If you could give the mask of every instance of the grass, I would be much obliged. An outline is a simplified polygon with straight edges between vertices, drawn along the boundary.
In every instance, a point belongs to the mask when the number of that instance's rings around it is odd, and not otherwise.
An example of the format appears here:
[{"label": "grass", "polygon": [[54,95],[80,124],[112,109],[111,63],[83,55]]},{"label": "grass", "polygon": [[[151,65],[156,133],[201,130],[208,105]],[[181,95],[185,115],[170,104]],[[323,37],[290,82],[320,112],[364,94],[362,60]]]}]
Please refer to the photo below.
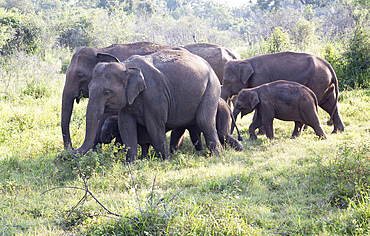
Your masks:
[{"label": "grass", "polygon": [[[344,133],[331,134],[332,126],[326,126],[327,114],[321,110],[319,114],[323,128],[328,136],[328,140],[318,140],[312,129],[305,130],[300,138],[290,140],[294,123],[274,120],[275,140],[271,141],[260,135],[256,141],[248,141],[248,126],[251,120],[251,114],[237,121],[244,138],[244,150],[239,153],[227,147],[219,156],[206,156],[204,152],[195,152],[187,136],[181,149],[173,155],[171,160],[161,161],[153,155],[130,166],[131,172],[124,163],[124,154],[111,145],[105,145],[98,151],[79,158],[78,167],[74,160],[62,161],[57,156],[64,155],[60,127],[60,114],[63,80],[53,80],[46,93],[35,95],[32,86],[28,86],[26,92],[1,98],[0,104],[0,235],[199,235],[370,235],[370,202],[369,197],[370,181],[370,106],[370,90],[341,91],[339,107],[346,129]],[[86,100],[75,106],[71,128],[75,148],[81,145],[84,137],[84,120]],[[86,188],[80,174],[89,177],[86,183],[92,194],[110,211],[120,216],[109,215],[90,195],[80,202],[86,191],[66,187]],[[44,91],[36,87],[34,91]]]}]

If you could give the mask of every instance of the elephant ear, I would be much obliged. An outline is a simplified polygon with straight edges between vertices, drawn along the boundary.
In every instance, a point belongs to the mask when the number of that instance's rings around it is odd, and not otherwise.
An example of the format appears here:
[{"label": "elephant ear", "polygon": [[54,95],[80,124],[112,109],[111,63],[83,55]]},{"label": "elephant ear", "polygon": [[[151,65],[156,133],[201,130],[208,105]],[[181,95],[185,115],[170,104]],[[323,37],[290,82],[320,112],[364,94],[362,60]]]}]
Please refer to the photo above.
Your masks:
[{"label": "elephant ear", "polygon": [[126,94],[129,105],[131,105],[139,94],[144,90],[146,89],[146,85],[143,74],[142,73],[140,69],[136,68],[128,68],[125,72],[127,76],[127,80],[125,88],[126,88]]},{"label": "elephant ear", "polygon": [[120,63],[120,60],[116,57],[110,54],[106,53],[97,53],[97,56],[98,62],[116,62]]},{"label": "elephant ear", "polygon": [[239,62],[239,66],[238,75],[239,77],[243,83],[244,84],[246,84],[248,80],[252,75],[254,72],[253,68],[249,62],[241,62],[240,64]]},{"label": "elephant ear", "polygon": [[259,98],[258,93],[253,91],[252,93],[251,91],[250,104],[253,109],[255,109],[255,108],[259,103],[260,102]]}]

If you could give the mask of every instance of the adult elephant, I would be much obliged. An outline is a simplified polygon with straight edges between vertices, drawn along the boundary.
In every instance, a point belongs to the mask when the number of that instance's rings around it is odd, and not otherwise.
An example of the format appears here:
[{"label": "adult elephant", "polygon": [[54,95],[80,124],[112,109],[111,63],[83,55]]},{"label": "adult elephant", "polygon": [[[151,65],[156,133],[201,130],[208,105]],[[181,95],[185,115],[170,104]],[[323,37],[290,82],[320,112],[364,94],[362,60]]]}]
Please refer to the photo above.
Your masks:
[{"label": "adult elephant", "polygon": [[267,83],[278,80],[285,80],[297,82],[306,86],[312,90],[317,97],[319,106],[325,110],[329,115],[334,124],[334,128],[333,133],[344,131],[344,125],[340,116],[337,104],[338,98],[338,83],[336,75],[330,64],[325,60],[319,57],[310,54],[289,52],[282,52],[278,53],[260,55],[244,60],[231,60],[225,64],[223,83],[221,94],[222,99],[227,99],[234,95],[238,94],[243,88],[252,88]]},{"label": "adult elephant", "polygon": [[165,50],[146,56],[134,56],[121,63],[117,63],[119,60],[106,54],[104,56],[111,57],[114,62],[106,63],[98,63],[94,69],[93,78],[89,85],[89,91],[90,95],[86,113],[86,132],[84,142],[80,148],[71,152],[84,154],[92,147],[100,118],[106,109],[118,111],[119,129],[122,141],[127,151],[127,161],[135,161],[137,154],[137,124],[146,126],[153,147],[157,153],[161,154],[162,158],[166,159],[169,154],[169,150],[166,138],[166,131],[175,128],[196,124],[204,134],[207,146],[212,151],[222,149],[217,134],[215,120],[221,87],[217,77],[208,63],[204,59],[182,49],[178,50]]},{"label": "adult elephant", "polygon": [[220,83],[222,83],[223,77],[223,73],[224,65],[229,61],[235,59],[241,59],[240,55],[236,52],[225,47],[220,46],[215,44],[205,43],[196,43],[194,44],[190,44],[183,46],[186,50],[203,58],[210,64],[219,79]]},{"label": "adult elephant", "polygon": [[[66,73],[66,79],[62,99],[62,103],[61,126],[65,150],[72,148],[72,144],[70,134],[70,129],[69,127],[75,99],[78,104],[82,97],[89,98],[89,93],[88,86],[92,78],[93,73],[93,69],[101,60],[100,53],[107,53],[112,55],[123,61],[133,55],[147,55],[165,49],[170,49],[175,47],[149,42],[136,42],[138,43],[126,44],[115,44],[108,47],[99,49],[90,47],[79,47],[72,57],[72,59]],[[100,132],[95,137],[100,138]],[[113,115],[111,114],[107,114],[106,117]],[[104,122],[99,125],[101,127]],[[107,110],[106,113],[110,113]]]}]

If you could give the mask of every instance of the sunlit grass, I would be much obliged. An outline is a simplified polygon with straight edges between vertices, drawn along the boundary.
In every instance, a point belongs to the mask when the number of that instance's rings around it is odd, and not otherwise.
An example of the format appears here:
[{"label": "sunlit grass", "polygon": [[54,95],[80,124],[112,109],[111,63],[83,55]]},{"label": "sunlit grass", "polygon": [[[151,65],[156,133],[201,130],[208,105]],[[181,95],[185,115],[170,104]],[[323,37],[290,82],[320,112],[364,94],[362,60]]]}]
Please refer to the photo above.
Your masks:
[{"label": "sunlit grass", "polygon": [[[154,154],[130,166],[132,175],[124,161],[124,154],[118,151],[111,145],[104,145],[101,150],[79,158],[79,171],[74,160],[62,161],[57,157],[64,153],[60,128],[61,93],[63,80],[47,97],[35,99],[28,95],[16,99],[0,100],[0,220],[0,234],[47,235],[77,234],[98,235],[114,234],[121,235],[145,235],[145,233],[161,235],[270,235],[278,234],[305,235],[361,235],[369,233],[369,223],[370,135],[369,108],[370,93],[367,89],[341,92],[339,108],[346,127],[345,133],[331,134],[333,127],[325,125],[329,115],[320,109],[319,116],[324,130],[328,136],[328,140],[319,140],[311,128],[303,131],[302,136],[294,140],[290,139],[294,126],[293,122],[274,121],[275,140],[270,140],[263,136],[254,141],[249,141],[248,127],[252,118],[251,114],[237,121],[243,137],[244,150],[239,153],[228,147],[218,155],[206,157],[205,152],[195,152],[189,138],[185,138],[183,145],[169,160],[161,161]],[[83,143],[85,125],[84,121],[86,100],[75,106],[71,127],[72,138],[75,148]],[[76,207],[74,214],[67,214],[79,201],[84,194],[82,190],[62,188],[44,192],[55,187],[72,186],[85,188],[78,171],[91,178],[87,180],[88,188],[106,208],[120,217],[110,215],[91,197]]]}]

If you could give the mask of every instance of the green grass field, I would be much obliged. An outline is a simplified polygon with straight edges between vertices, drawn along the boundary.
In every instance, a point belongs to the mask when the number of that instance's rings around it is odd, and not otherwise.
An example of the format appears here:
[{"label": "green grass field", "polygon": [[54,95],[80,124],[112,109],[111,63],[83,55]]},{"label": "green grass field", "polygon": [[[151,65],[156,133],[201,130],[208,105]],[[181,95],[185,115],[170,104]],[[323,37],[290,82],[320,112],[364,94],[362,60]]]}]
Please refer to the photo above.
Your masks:
[{"label": "green grass field", "polygon": [[[24,91],[11,96],[3,96],[0,101],[0,235],[301,235],[370,235],[370,90],[357,90],[340,92],[339,107],[346,129],[344,133],[331,134],[332,126],[327,126],[328,115],[320,109],[320,117],[323,128],[328,136],[328,140],[318,140],[312,129],[305,130],[299,139],[289,139],[295,123],[274,120],[275,140],[271,141],[260,135],[256,141],[248,141],[248,128],[252,115],[237,120],[243,136],[244,149],[241,153],[228,148],[217,156],[207,156],[205,152],[196,152],[187,136],[179,151],[173,155],[171,160],[161,161],[153,155],[130,166],[125,165],[124,155],[111,145],[104,145],[99,152],[93,152],[74,161],[61,161],[58,157],[64,154],[60,126],[61,97],[64,80],[60,79],[48,84],[49,90],[40,96]],[[71,129],[74,146],[79,147],[82,143],[85,131],[84,118],[87,100],[75,106]],[[84,191],[87,185],[90,192]]]}]

